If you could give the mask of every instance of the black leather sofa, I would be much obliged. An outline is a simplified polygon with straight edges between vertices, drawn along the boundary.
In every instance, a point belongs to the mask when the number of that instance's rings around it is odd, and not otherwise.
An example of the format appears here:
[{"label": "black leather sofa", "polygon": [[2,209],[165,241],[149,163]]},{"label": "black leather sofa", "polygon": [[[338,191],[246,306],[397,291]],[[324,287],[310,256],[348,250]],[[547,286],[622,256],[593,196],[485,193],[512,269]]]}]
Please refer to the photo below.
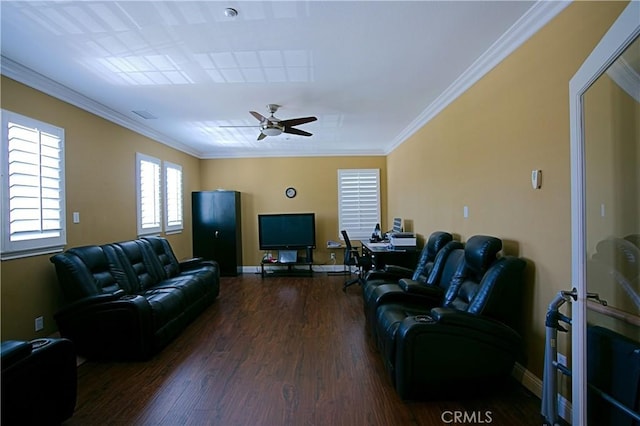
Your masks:
[{"label": "black leather sofa", "polygon": [[442,398],[449,396],[457,397],[478,389],[484,391],[505,381],[509,376],[516,361],[523,361],[522,339],[518,332],[520,321],[525,261],[511,256],[497,257],[502,241],[491,237],[475,236],[467,241],[462,259],[458,255],[462,249],[454,250],[449,256],[450,262],[457,262],[454,275],[443,273],[443,279],[448,281],[443,299],[437,306],[431,301],[408,298],[401,302],[383,303],[376,310],[375,324],[378,344],[385,366],[399,395],[404,399]]},{"label": "black leather sofa", "polygon": [[2,396],[1,413],[1,425],[56,425],[71,417],[75,408],[77,397],[77,379],[76,356],[72,342],[66,339],[48,338],[29,341],[8,340],[2,342],[0,350],[2,367],[1,388]]},{"label": "black leather sofa", "polygon": [[159,237],[148,237],[140,239],[110,244],[76,247],[51,257],[66,304],[54,316],[61,335],[73,341],[78,354],[89,359],[141,360],[149,358],[179,334],[186,325],[215,300],[219,293],[220,274],[217,262],[196,260],[179,263],[166,239]]}]

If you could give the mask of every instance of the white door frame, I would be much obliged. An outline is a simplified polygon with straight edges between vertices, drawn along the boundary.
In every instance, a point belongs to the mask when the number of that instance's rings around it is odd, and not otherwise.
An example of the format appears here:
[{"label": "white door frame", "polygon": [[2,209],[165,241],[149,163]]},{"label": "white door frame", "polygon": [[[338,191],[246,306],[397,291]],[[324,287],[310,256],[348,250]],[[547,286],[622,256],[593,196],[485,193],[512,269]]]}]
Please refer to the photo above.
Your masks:
[{"label": "white door frame", "polygon": [[633,0],[625,9],[570,81],[570,126],[571,148],[571,194],[572,216],[572,281],[577,290],[577,299],[572,308],[572,425],[587,425],[587,400],[586,313],[586,258],[587,254],[586,245],[585,178],[583,102],[583,94],[595,81],[618,57],[640,33],[640,1]]}]

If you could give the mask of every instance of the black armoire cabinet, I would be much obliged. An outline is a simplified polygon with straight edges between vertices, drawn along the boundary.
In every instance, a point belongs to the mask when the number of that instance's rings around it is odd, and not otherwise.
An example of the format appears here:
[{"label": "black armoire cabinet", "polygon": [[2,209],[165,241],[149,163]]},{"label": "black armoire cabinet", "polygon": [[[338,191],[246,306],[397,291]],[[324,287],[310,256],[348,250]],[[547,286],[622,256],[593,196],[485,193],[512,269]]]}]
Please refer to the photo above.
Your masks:
[{"label": "black armoire cabinet", "polygon": [[222,276],[235,276],[241,272],[242,268],[241,202],[241,193],[236,191],[217,190],[213,191],[192,192],[192,217],[193,251],[194,256],[218,262]]}]

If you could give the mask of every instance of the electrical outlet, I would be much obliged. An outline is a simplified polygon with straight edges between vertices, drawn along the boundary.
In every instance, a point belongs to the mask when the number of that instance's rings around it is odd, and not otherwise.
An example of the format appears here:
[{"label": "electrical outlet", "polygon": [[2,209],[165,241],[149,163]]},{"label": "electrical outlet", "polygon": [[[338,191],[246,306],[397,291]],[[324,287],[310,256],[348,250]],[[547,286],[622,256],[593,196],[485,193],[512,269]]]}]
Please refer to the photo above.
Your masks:
[{"label": "electrical outlet", "polygon": [[330,259],[332,260],[336,260],[336,254],[333,252],[331,252],[330,255]]},{"label": "electrical outlet", "polygon": [[40,317],[35,318],[35,331],[40,331],[44,329],[44,319],[41,315]]}]

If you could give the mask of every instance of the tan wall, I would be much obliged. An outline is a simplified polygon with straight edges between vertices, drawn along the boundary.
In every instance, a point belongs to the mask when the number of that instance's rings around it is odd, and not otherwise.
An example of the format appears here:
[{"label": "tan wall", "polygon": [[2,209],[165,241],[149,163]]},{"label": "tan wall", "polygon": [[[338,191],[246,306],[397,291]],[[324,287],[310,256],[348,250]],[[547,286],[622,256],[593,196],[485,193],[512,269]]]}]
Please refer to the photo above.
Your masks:
[{"label": "tan wall", "polygon": [[[383,222],[385,220],[386,166],[385,157],[300,157],[298,158],[265,158],[209,160],[202,160],[201,167],[202,190],[214,190],[220,188],[241,191],[243,246],[243,264],[248,266],[259,265],[263,254],[259,249],[257,223],[258,214],[267,213],[314,212],[316,216],[316,236],[317,248],[314,252],[314,263],[319,264],[329,263],[330,250],[326,249],[326,240],[338,240],[339,236],[338,222],[337,169],[360,168],[379,168],[380,172]],[[284,190],[291,185],[297,189],[297,196],[291,200],[285,197]]]},{"label": "tan wall", "polygon": [[[571,243],[569,104],[569,81],[624,7],[625,3],[575,2],[412,137],[387,157],[389,215],[413,218],[416,229],[426,234],[435,230],[447,230],[457,234],[464,240],[475,234],[491,234],[506,240],[505,254],[520,255],[528,261],[524,316],[528,325],[525,331],[530,370],[541,378],[544,349],[544,320],[548,303],[559,290],[571,288]],[[542,169],[543,183],[540,190],[532,190],[530,177],[532,169]],[[464,205],[469,207],[469,218],[463,218]]]},{"label": "tan wall", "polygon": [[[199,160],[116,125],[103,119],[29,88],[8,78],[2,77],[1,104],[2,108],[64,128],[66,152],[67,240],[69,247],[87,244],[96,244],[136,238],[135,152],[140,152],[182,165],[186,193],[199,186]],[[2,339],[25,339],[49,335],[56,330],[53,314],[60,306],[60,295],[53,267],[49,260],[50,254],[0,262]],[[191,215],[185,214],[185,232],[169,236],[178,257],[191,256]],[[45,330],[34,333],[34,318],[44,316]],[[70,219],[74,211],[80,212],[80,224],[73,224]],[[190,212],[190,198],[185,198],[185,212]]]}]

